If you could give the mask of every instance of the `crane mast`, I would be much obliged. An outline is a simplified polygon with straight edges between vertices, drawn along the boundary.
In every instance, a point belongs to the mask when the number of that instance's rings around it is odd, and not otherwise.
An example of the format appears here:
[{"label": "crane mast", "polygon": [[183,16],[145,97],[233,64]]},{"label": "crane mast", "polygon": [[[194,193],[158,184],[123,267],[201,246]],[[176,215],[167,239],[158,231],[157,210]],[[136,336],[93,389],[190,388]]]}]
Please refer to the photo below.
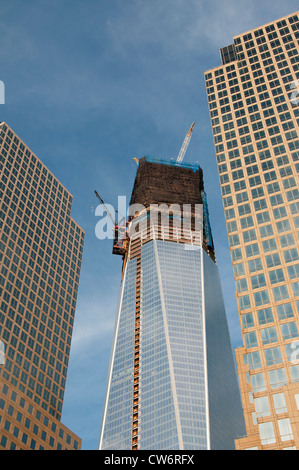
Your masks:
[{"label": "crane mast", "polygon": [[196,122],[193,122],[185,138],[178,156],[177,159],[177,163],[181,163],[183,160],[187,149],[190,141],[195,123]]}]

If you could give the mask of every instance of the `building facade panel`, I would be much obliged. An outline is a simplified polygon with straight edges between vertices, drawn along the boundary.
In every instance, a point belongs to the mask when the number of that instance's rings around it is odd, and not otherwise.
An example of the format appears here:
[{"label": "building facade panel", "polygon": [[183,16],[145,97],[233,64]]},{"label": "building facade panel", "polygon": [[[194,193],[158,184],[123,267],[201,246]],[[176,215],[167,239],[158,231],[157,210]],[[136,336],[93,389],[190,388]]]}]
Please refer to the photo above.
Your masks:
[{"label": "building facade panel", "polygon": [[[298,184],[299,150],[298,51],[299,27],[298,12],[238,36],[229,49],[222,50],[223,65],[205,73],[206,85],[222,196],[236,286],[236,293],[244,346],[238,353],[238,364],[248,438],[242,440],[237,445],[246,447],[246,442],[251,442],[252,436],[259,436],[258,448],[291,448],[299,446],[292,414],[295,406],[289,408],[284,422],[272,406],[278,387],[283,387],[282,396],[285,401],[289,390],[296,388],[298,364],[293,359],[297,353],[298,329],[298,265],[299,189]],[[287,435],[283,429],[284,425],[293,430]],[[255,397],[255,393],[264,393],[264,397]],[[252,385],[252,390],[248,391],[247,382]],[[245,373],[247,383],[242,377]]]},{"label": "building facade panel", "polygon": [[[55,438],[54,428],[59,429],[61,437],[65,431],[60,423],[70,349],[83,248],[84,232],[70,216],[72,196],[5,122],[0,124],[0,132],[1,208],[0,212],[1,230],[0,250],[1,260],[0,285],[0,339],[4,347],[4,359],[0,366],[0,398],[3,405],[0,412],[0,448],[53,448],[69,444]],[[81,440],[76,438],[77,448],[81,445]],[[35,423],[33,417],[39,417],[39,424]],[[42,430],[40,435],[36,428]],[[22,411],[16,407],[21,405]]]},{"label": "building facade panel", "polygon": [[118,315],[115,328],[114,345],[112,351],[107,393],[103,419],[105,423],[100,439],[100,445],[102,449],[116,449],[120,450],[130,448],[132,439],[131,433],[127,431],[132,428],[133,392],[134,370],[134,339],[135,317],[136,275],[136,259],[132,259],[127,263],[126,270],[122,283],[122,288]]}]

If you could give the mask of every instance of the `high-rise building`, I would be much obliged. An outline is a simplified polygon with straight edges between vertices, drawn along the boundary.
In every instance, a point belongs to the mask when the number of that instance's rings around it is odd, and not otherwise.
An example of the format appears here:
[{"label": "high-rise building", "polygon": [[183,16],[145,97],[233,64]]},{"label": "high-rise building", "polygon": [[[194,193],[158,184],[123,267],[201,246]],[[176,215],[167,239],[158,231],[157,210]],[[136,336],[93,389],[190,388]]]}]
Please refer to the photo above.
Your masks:
[{"label": "high-rise building", "polygon": [[205,79],[226,222],[236,287],[236,292],[243,342],[243,347],[236,349],[237,362],[246,427],[247,437],[237,440],[236,449],[299,449],[299,323],[298,319],[299,297],[299,271],[298,240],[299,217],[298,184],[299,154],[298,126],[299,110],[299,55],[298,50],[299,28],[298,11],[283,18],[234,37],[233,44],[221,49],[222,65],[206,72]]},{"label": "high-rise building", "polygon": [[140,158],[130,204],[127,244],[115,244],[114,252],[118,251],[124,256],[120,296],[113,342],[99,448],[103,450],[118,449],[163,449],[233,449],[235,438],[244,435],[245,429],[240,394],[215,255],[201,168],[197,165],[178,163],[150,157]]},{"label": "high-rise building", "polygon": [[0,193],[1,199],[0,220],[1,224],[0,247],[1,264],[0,273],[0,449],[54,449],[80,449],[82,440],[60,422],[61,417],[70,349],[83,246],[84,232],[70,216],[72,201],[71,195],[4,121],[0,125],[0,160],[1,182]]}]

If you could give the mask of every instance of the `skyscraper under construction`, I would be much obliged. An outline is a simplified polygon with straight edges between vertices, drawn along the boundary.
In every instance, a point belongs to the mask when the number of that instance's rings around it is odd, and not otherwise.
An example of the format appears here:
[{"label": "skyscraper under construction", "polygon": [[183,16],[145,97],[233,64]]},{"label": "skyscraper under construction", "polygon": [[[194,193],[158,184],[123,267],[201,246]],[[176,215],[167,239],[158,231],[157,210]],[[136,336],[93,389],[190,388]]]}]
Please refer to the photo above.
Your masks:
[{"label": "skyscraper under construction", "polygon": [[[140,158],[130,204],[131,216],[128,221],[125,244],[115,244],[114,251],[123,255],[123,270],[107,386],[99,449],[182,449],[234,449],[235,438],[245,435],[245,430],[239,390],[215,255],[201,168],[195,165],[167,161],[150,157]],[[202,209],[199,216],[198,207]]]}]

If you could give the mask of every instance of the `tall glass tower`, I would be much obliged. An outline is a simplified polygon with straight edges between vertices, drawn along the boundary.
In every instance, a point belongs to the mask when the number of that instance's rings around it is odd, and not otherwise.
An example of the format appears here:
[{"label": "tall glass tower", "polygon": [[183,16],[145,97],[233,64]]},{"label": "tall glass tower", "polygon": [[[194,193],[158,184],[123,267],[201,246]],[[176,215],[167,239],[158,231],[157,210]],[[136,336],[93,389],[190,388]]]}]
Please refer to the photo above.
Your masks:
[{"label": "tall glass tower", "polygon": [[[179,164],[148,157],[140,158],[130,206],[133,210],[129,219],[127,245],[122,252],[124,259],[122,281],[113,342],[99,448],[104,449],[173,449],[234,449],[234,439],[244,435],[245,429],[238,383],[219,277],[215,256],[201,169],[198,165]],[[196,220],[198,206],[202,209],[199,225]]]},{"label": "tall glass tower", "polygon": [[298,319],[299,299],[299,256],[298,251],[299,207],[299,187],[298,183],[299,157],[298,123],[299,115],[299,53],[298,49],[299,29],[298,12],[234,37],[233,44],[221,50],[222,65],[205,73],[206,85],[225,215],[236,286],[236,292],[244,346],[236,351],[238,369],[247,433],[247,437],[237,442],[237,449],[299,449],[299,323]]}]

